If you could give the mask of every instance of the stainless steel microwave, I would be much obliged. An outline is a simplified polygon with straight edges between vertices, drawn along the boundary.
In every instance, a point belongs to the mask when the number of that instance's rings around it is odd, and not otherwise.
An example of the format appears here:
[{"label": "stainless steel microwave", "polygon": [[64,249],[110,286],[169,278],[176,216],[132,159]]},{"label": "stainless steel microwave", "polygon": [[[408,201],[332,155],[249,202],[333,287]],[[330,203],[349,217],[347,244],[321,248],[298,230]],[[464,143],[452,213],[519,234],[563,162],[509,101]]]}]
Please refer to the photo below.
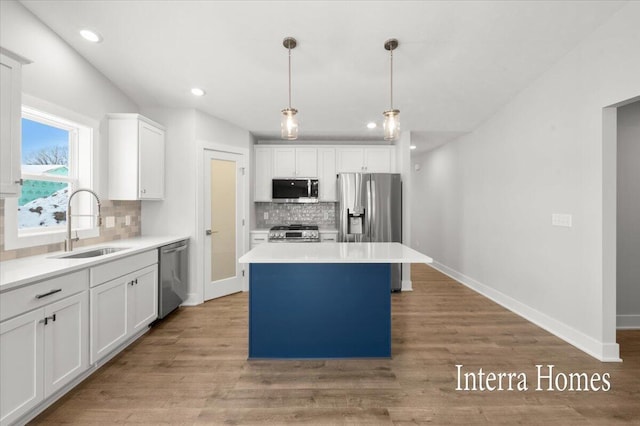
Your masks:
[{"label": "stainless steel microwave", "polygon": [[318,179],[306,178],[293,178],[289,179],[272,179],[272,198],[273,202],[292,203],[314,203],[318,202]]}]

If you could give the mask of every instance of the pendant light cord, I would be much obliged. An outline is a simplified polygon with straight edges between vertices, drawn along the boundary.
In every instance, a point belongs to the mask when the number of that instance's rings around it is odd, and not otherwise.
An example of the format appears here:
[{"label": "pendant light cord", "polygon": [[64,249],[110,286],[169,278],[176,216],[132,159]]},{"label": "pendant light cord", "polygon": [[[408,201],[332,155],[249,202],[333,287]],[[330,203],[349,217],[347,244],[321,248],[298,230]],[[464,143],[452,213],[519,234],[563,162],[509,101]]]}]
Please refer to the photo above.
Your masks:
[{"label": "pendant light cord", "polygon": [[391,108],[389,109],[393,110],[393,59],[393,49],[390,49],[390,104]]},{"label": "pendant light cord", "polygon": [[288,51],[288,69],[289,73],[288,84],[289,91],[288,89],[289,96],[288,100],[289,105],[289,109],[291,109],[291,48],[289,44]]}]

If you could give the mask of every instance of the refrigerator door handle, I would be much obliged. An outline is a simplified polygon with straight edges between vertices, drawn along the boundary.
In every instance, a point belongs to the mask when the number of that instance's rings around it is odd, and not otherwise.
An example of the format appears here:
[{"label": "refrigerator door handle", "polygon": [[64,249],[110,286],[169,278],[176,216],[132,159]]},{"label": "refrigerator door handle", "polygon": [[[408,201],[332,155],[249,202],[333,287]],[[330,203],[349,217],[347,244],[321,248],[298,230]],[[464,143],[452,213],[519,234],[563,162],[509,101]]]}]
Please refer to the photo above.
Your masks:
[{"label": "refrigerator door handle", "polygon": [[365,229],[366,237],[369,242],[375,241],[373,233],[374,229],[373,224],[375,219],[374,214],[373,208],[375,195],[375,188],[369,176],[366,182],[367,198],[367,205],[366,220]]}]

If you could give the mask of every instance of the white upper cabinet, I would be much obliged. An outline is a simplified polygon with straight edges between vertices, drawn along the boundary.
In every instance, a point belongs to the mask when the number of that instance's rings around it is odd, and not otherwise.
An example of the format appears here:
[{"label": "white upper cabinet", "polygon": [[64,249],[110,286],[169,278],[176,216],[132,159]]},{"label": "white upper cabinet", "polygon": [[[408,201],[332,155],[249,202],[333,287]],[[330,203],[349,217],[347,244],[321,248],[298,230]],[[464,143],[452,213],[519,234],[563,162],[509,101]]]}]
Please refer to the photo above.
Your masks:
[{"label": "white upper cabinet", "polygon": [[254,201],[270,202],[272,198],[271,195],[271,191],[273,172],[273,149],[270,147],[256,147],[254,152],[255,154],[255,170],[254,177],[255,181],[254,190]]},{"label": "white upper cabinet", "polygon": [[22,65],[31,62],[1,48],[0,59],[0,198],[19,196],[21,191],[21,71]]},{"label": "white upper cabinet", "polygon": [[355,147],[353,148],[338,148],[336,154],[336,167],[338,173],[363,172],[365,171],[364,166],[364,149]]},{"label": "white upper cabinet", "polygon": [[337,196],[336,155],[336,148],[318,148],[318,162],[319,194],[319,201],[333,202],[337,201]]},{"label": "white upper cabinet", "polygon": [[395,158],[395,147],[377,147],[375,148],[364,148],[364,164],[366,172],[373,173],[388,173],[393,172],[394,168],[393,166]]},{"label": "white upper cabinet", "polygon": [[307,177],[314,178],[318,176],[317,159],[317,152],[316,148],[277,147],[273,149],[273,177],[285,178],[292,177]]},{"label": "white upper cabinet", "polygon": [[337,160],[336,163],[337,173],[361,172],[370,173],[388,173],[393,172],[395,159],[395,149],[392,145],[382,147],[353,147],[337,148],[336,153]]},{"label": "white upper cabinet", "polygon": [[116,200],[160,200],[164,198],[165,131],[162,126],[138,114],[109,114],[109,198]]},{"label": "white upper cabinet", "polygon": [[395,146],[385,146],[363,145],[355,146],[333,145],[298,146],[286,145],[256,145],[254,149],[254,194],[253,201],[260,202],[272,202],[271,186],[273,178],[317,178],[319,182],[319,201],[333,202],[337,201],[336,177],[338,173],[358,172],[363,173],[390,173],[395,171]]},{"label": "white upper cabinet", "polygon": [[296,167],[295,169],[296,173],[295,177],[303,177],[314,178],[318,177],[317,150],[316,148],[296,148]]}]

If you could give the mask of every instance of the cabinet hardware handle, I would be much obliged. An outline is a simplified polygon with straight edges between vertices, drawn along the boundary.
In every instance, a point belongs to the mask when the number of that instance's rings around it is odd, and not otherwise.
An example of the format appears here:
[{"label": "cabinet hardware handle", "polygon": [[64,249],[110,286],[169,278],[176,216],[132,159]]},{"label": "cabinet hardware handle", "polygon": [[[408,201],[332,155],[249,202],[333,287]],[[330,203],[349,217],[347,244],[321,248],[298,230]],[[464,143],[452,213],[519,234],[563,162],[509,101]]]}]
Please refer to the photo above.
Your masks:
[{"label": "cabinet hardware handle", "polygon": [[15,183],[13,184],[19,184],[21,187],[23,184],[23,180],[22,178],[13,182]]},{"label": "cabinet hardware handle", "polygon": [[138,280],[136,279],[135,278],[134,282],[137,286],[138,283]]},{"label": "cabinet hardware handle", "polygon": [[264,238],[254,238],[255,241],[263,241],[266,239]]},{"label": "cabinet hardware handle", "polygon": [[46,317],[38,322],[40,323],[44,323],[44,325],[47,325],[49,320],[52,320],[54,323],[56,320],[56,316],[55,312],[52,316]]},{"label": "cabinet hardware handle", "polygon": [[37,299],[40,299],[51,295],[62,291],[62,289],[53,289],[48,292],[43,294],[38,294],[34,297]]},{"label": "cabinet hardware handle", "polygon": [[129,282],[128,281],[128,285],[133,286],[133,282],[134,284],[133,280]]}]

